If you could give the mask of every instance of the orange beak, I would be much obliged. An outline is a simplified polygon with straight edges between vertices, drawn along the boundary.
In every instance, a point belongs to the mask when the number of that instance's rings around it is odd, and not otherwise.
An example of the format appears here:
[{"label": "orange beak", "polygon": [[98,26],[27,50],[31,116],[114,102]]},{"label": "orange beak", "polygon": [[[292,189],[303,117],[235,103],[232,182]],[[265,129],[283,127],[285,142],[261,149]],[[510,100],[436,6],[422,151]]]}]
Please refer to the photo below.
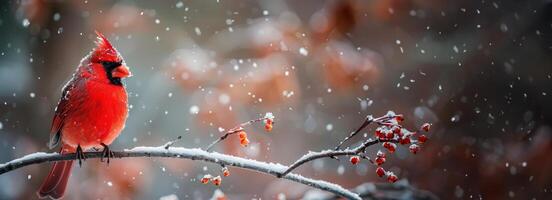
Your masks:
[{"label": "orange beak", "polygon": [[110,73],[112,73],[112,77],[119,78],[124,78],[132,76],[132,75],[128,67],[124,65],[121,65],[117,67]]}]

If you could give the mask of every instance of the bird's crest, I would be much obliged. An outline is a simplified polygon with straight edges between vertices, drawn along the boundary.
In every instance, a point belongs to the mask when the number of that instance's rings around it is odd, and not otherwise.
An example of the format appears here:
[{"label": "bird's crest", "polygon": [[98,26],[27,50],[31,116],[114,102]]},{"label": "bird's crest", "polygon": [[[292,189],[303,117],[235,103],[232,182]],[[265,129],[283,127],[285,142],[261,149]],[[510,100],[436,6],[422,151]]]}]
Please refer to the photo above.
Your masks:
[{"label": "bird's crest", "polygon": [[113,47],[106,37],[101,33],[97,31],[95,31],[95,32],[97,36],[97,40],[96,42],[97,48],[102,49],[112,49]]},{"label": "bird's crest", "polygon": [[92,61],[95,62],[101,62],[105,61],[116,62],[120,62],[122,59],[120,55],[117,51],[103,34],[97,31],[95,31],[96,35],[97,35],[96,46],[92,53]]}]

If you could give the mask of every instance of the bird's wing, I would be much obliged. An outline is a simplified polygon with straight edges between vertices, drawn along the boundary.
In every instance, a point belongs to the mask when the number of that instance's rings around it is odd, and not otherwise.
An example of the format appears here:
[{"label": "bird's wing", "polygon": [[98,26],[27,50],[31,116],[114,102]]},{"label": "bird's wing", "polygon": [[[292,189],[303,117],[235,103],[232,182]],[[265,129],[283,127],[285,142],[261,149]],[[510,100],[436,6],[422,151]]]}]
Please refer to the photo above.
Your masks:
[{"label": "bird's wing", "polygon": [[63,90],[61,98],[57,105],[51,127],[50,135],[50,139],[48,145],[50,149],[56,147],[61,141],[61,130],[63,126],[64,122],[69,110],[73,107],[72,103],[69,103],[72,96],[74,96],[73,91],[74,91],[75,81],[71,79],[66,85]]}]

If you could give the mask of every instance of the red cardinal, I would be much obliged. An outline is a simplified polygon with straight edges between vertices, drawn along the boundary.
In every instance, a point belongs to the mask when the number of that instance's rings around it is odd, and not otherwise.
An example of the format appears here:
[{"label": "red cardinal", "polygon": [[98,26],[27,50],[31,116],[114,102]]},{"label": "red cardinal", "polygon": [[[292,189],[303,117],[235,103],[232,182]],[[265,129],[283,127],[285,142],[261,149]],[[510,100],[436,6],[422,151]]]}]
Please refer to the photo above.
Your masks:
[{"label": "red cardinal", "polygon": [[[61,154],[76,153],[79,163],[85,158],[83,152],[91,148],[103,148],[103,156],[109,158],[112,154],[108,147],[120,133],[124,127],[128,115],[127,98],[127,93],[121,80],[131,75],[120,54],[101,33],[95,32],[98,36],[97,46],[90,54],[83,58],[76,72],[68,83],[64,86],[62,97],[56,108],[52,124],[50,135],[49,147],[53,148],[61,144]],[[60,161],[54,163],[50,172],[40,188],[37,195],[41,198],[49,197],[53,199],[58,199],[63,197],[71,170],[73,161]]]}]

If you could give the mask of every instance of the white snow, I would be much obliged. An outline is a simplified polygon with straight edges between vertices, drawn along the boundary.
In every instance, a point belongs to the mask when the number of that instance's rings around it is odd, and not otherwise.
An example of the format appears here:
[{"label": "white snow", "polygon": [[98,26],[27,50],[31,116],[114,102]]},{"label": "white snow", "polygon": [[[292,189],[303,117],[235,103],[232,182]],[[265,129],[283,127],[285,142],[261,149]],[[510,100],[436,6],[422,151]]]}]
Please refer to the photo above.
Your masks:
[{"label": "white snow", "polygon": [[158,199],[160,200],[177,200],[179,199],[177,195],[173,194],[168,194],[170,195],[163,196]]},{"label": "white snow", "polygon": [[330,123],[326,125],[326,130],[328,131],[332,131],[333,129],[333,124]]},{"label": "white snow", "polygon": [[275,116],[272,114],[274,113],[268,112],[264,114],[266,115],[263,117],[269,119],[274,120]]},{"label": "white snow", "polygon": [[194,115],[199,113],[199,107],[196,105],[192,105],[194,106],[191,106],[189,110],[190,114],[194,114]]},{"label": "white snow", "polygon": [[308,52],[309,54],[308,50],[303,47],[302,46],[299,50],[299,53],[304,56],[308,56]]},{"label": "white snow", "polygon": [[18,158],[3,164],[0,164],[0,168],[4,167],[9,164],[12,163],[19,163],[24,161],[31,160],[43,157],[52,157],[57,155],[59,153],[49,153],[41,152],[38,152],[30,154],[24,156],[20,158]]},{"label": "white snow", "polygon": [[26,18],[24,19],[23,19],[22,23],[23,27],[28,27],[30,25],[30,21]]},{"label": "white snow", "polygon": [[176,3],[176,8],[182,8],[184,5],[185,4],[181,1],[180,1]]},{"label": "white snow", "polygon": [[195,27],[194,32],[195,30],[196,35],[200,36],[202,34],[200,28],[199,27]]}]

